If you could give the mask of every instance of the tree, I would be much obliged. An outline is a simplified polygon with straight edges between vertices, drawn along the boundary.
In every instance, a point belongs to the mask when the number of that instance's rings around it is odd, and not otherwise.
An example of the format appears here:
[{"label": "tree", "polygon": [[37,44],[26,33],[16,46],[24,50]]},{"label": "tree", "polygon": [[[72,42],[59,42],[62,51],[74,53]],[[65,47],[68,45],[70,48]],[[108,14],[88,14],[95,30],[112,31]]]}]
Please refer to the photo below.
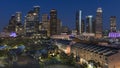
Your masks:
[{"label": "tree", "polygon": [[83,68],[87,68],[87,63],[84,63],[82,64]]}]

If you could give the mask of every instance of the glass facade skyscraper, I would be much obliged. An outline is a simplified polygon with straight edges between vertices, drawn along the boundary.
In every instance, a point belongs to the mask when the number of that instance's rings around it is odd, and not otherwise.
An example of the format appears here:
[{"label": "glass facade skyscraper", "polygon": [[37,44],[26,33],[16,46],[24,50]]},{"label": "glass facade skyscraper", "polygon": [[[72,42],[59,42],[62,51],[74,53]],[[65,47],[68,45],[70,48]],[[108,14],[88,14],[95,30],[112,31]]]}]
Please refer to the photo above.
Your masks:
[{"label": "glass facade skyscraper", "polygon": [[81,20],[82,15],[82,11],[80,10],[76,12],[76,27],[77,33],[78,35],[82,33],[82,18]]},{"label": "glass facade skyscraper", "polygon": [[102,36],[102,23],[103,25],[102,20],[102,11],[103,13],[102,8],[98,8],[97,10],[96,17],[95,28],[96,38],[101,38]]},{"label": "glass facade skyscraper", "polygon": [[86,32],[89,33],[93,33],[93,26],[94,28],[93,23],[93,16],[92,15],[88,15],[87,17],[86,15],[86,21],[87,27]]},{"label": "glass facade skyscraper", "polygon": [[110,19],[110,31],[112,32],[116,32],[116,16],[111,16]]},{"label": "glass facade skyscraper", "polygon": [[53,8],[50,12],[50,35],[56,35],[57,33],[57,11],[54,9]]},{"label": "glass facade skyscraper", "polygon": [[25,30],[25,35],[27,36],[31,36],[39,31],[39,21],[40,23],[39,18],[40,20],[39,15],[39,11],[40,7],[38,6],[34,6],[34,9],[29,11],[26,16],[25,18],[25,22],[24,26]]}]

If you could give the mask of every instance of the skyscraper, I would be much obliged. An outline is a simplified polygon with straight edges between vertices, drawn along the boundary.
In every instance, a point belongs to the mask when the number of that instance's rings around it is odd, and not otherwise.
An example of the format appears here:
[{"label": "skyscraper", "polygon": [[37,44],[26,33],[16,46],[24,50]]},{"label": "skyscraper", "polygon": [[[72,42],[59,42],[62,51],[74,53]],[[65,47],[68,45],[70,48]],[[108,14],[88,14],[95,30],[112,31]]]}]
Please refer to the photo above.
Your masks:
[{"label": "skyscraper", "polygon": [[57,34],[60,35],[61,34],[62,24],[61,20],[59,19],[57,19]]},{"label": "skyscraper", "polygon": [[43,14],[42,17],[42,28],[47,31],[47,36],[50,36],[50,24],[48,14]]},{"label": "skyscraper", "polygon": [[77,33],[78,35],[82,33],[81,21],[81,17],[82,11],[80,10],[81,11],[77,11],[76,14],[76,27]]},{"label": "skyscraper", "polygon": [[25,22],[24,26],[25,30],[25,35],[27,36],[31,36],[36,33],[38,33],[39,29],[39,21],[40,23],[39,18],[39,11],[40,7],[38,6],[34,6],[34,9],[29,11],[25,17]]},{"label": "skyscraper", "polygon": [[44,30],[48,30],[49,25],[47,24],[49,23],[48,20],[49,22],[48,15],[49,14],[42,14],[42,25]]},{"label": "skyscraper", "polygon": [[103,13],[102,8],[98,8],[97,10],[96,17],[95,28],[96,38],[101,38],[102,36],[102,11]]},{"label": "skyscraper", "polygon": [[68,34],[69,30],[68,26],[62,26],[62,33],[64,33]]},{"label": "skyscraper", "polygon": [[50,12],[50,35],[56,35],[57,33],[57,11],[54,9],[53,8]]},{"label": "skyscraper", "polygon": [[93,16],[92,15],[88,15],[87,17],[86,15],[86,22],[87,26],[86,31],[88,33],[93,33]]},{"label": "skyscraper", "polygon": [[81,32],[84,33],[85,31],[85,22],[82,18],[81,25]]},{"label": "skyscraper", "polygon": [[16,12],[15,16],[16,20],[17,23],[21,23],[21,19],[22,21],[21,17],[22,18],[21,16],[21,12]]},{"label": "skyscraper", "polygon": [[23,35],[24,31],[23,30],[22,19],[21,20],[22,16],[21,12],[16,12],[15,16],[16,22],[16,26],[15,31],[19,36]]},{"label": "skyscraper", "polygon": [[7,30],[8,28],[8,32],[15,32],[16,25],[17,23],[16,24],[16,19],[15,15],[12,15],[10,21],[9,19],[9,24]]},{"label": "skyscraper", "polygon": [[33,11],[39,15],[40,10],[40,6],[34,6],[33,5],[34,9]]},{"label": "skyscraper", "polygon": [[112,32],[116,32],[116,16],[111,16],[110,19],[110,31]]}]

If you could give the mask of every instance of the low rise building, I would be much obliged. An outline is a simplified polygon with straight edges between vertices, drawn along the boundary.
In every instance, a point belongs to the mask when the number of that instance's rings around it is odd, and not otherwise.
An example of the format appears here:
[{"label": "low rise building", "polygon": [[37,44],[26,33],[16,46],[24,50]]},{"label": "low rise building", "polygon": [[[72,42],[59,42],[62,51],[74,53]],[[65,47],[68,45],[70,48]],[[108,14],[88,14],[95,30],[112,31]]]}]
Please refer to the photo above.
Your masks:
[{"label": "low rise building", "polygon": [[81,57],[78,59],[80,63],[84,63],[82,62],[89,64],[90,64],[91,61],[95,66],[102,68],[120,68],[120,49],[116,48],[109,47],[96,45],[94,44],[86,44],[76,43],[72,45],[71,48],[71,53],[73,53],[75,58],[77,57]]}]

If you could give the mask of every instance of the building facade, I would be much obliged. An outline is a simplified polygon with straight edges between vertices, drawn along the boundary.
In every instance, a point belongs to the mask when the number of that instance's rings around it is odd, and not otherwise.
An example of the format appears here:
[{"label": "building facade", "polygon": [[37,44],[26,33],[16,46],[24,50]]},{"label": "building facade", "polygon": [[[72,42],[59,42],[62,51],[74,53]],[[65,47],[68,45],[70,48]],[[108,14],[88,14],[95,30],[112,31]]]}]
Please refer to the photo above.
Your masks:
[{"label": "building facade", "polygon": [[3,28],[3,32],[11,34],[9,33],[11,33],[15,32],[17,35],[18,36],[23,36],[24,32],[24,28],[23,28],[21,16],[22,16],[21,12],[17,12],[13,15],[12,15],[9,21],[9,22],[8,26],[7,26]]},{"label": "building facade", "polygon": [[82,19],[81,24],[81,32],[84,33],[85,31],[85,20]]},{"label": "building facade", "polygon": [[80,35],[82,32],[82,20],[81,19],[82,13],[81,9],[80,11],[77,11],[76,14],[76,25],[77,35]]},{"label": "building facade", "polygon": [[110,31],[112,32],[116,32],[116,16],[111,16],[110,19]]},{"label": "building facade", "polygon": [[50,11],[50,35],[57,35],[57,10],[53,9]]},{"label": "building facade", "polygon": [[50,22],[48,14],[43,14],[42,17],[42,29],[47,31],[47,36],[50,36]]},{"label": "building facade", "polygon": [[10,21],[9,19],[9,23],[7,27],[8,32],[15,32],[16,24],[17,24],[15,15],[12,15]]},{"label": "building facade", "polygon": [[57,19],[57,35],[60,35],[61,34],[62,24],[61,20],[59,19]]},{"label": "building facade", "polygon": [[86,25],[87,23],[86,32],[89,33],[93,33],[93,26],[94,28],[93,23],[93,16],[91,15],[87,16],[86,17]]},{"label": "building facade", "polygon": [[64,33],[68,34],[69,32],[69,28],[66,26],[62,26],[62,30],[61,28],[62,32],[63,33]]},{"label": "building facade", "polygon": [[34,9],[29,11],[25,17],[24,30],[25,28],[25,36],[31,36],[36,33],[38,33],[39,29],[39,25],[40,19],[39,21],[40,17],[39,19],[39,13],[40,7],[38,6],[34,6]]},{"label": "building facade", "polygon": [[86,44],[76,43],[72,45],[71,48],[71,53],[73,53],[75,58],[78,58],[77,61],[78,62],[82,64],[85,63],[89,66],[92,66],[92,68],[96,67],[97,68],[119,68],[120,66],[120,60],[119,62],[120,58],[120,49],[116,48],[109,47],[96,45],[94,44]]},{"label": "building facade", "polygon": [[15,16],[16,20],[16,27],[15,32],[16,32],[18,36],[23,36],[24,34],[24,29],[22,23],[22,13],[20,12],[16,12]]},{"label": "building facade", "polygon": [[102,36],[102,23],[103,25],[102,20],[102,11],[103,13],[102,8],[98,8],[96,14],[95,27],[96,38],[101,38]]}]

